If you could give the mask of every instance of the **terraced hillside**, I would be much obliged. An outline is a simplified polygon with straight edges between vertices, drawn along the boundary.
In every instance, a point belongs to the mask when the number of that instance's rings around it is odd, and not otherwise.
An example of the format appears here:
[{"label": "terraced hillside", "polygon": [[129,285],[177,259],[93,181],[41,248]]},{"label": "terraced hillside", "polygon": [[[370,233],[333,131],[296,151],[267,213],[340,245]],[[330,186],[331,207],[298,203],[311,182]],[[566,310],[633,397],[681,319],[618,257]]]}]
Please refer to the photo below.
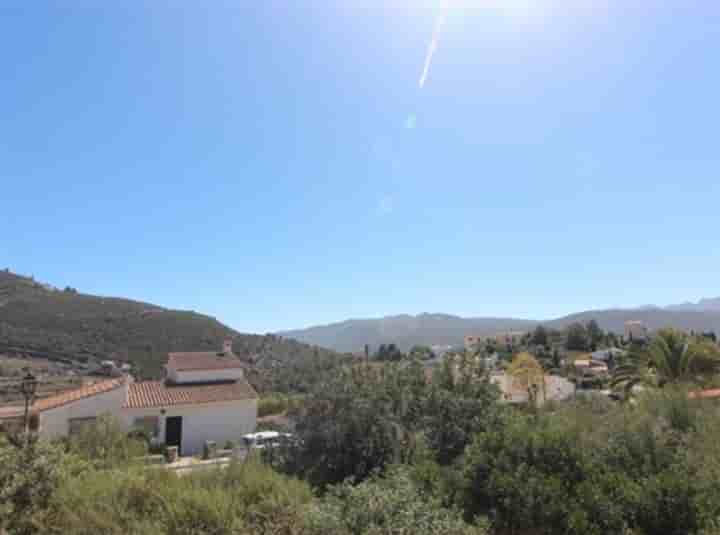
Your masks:
[{"label": "terraced hillside", "polygon": [[83,362],[111,358],[132,363],[141,377],[153,377],[159,374],[168,351],[185,350],[211,350],[219,347],[223,339],[233,336],[235,353],[261,368],[271,369],[285,362],[301,360],[307,357],[335,355],[329,351],[275,335],[240,334],[211,317],[189,311],[170,310],[156,305],[119,298],[111,298],[82,294],[71,288],[62,290],[7,271],[0,271],[0,353],[21,354]]}]

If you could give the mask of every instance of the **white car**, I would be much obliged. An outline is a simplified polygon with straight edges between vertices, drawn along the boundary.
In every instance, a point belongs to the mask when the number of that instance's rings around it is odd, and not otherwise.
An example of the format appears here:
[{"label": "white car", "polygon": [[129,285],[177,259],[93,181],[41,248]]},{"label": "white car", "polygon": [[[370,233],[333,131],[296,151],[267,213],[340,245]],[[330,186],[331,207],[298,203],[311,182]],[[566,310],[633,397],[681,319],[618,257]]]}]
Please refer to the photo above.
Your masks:
[{"label": "white car", "polygon": [[280,446],[282,442],[293,437],[291,434],[277,432],[275,431],[264,431],[243,435],[242,438],[244,443],[248,449],[257,449],[272,448]]}]

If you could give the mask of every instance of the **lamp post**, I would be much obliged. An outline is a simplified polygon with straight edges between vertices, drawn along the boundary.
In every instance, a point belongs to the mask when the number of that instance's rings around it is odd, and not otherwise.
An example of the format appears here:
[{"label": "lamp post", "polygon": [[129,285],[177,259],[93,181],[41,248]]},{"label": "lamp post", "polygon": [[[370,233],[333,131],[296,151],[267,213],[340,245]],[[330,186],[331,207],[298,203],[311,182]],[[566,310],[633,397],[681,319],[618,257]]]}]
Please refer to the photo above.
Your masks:
[{"label": "lamp post", "polygon": [[20,390],[25,400],[24,421],[24,428],[25,436],[27,437],[29,433],[29,410],[31,405],[34,400],[37,388],[38,382],[35,376],[30,373],[29,369],[26,369],[26,375],[21,379]]}]

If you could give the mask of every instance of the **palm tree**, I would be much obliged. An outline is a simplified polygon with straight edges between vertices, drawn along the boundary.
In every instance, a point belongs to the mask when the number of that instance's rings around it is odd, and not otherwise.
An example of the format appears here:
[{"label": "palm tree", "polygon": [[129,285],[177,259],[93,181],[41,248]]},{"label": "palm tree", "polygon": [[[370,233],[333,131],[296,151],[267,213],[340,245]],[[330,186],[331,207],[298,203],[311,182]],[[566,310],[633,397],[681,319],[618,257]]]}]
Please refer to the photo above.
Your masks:
[{"label": "palm tree", "polygon": [[612,388],[622,388],[627,396],[637,384],[660,388],[668,384],[687,383],[704,383],[720,370],[720,352],[714,344],[698,340],[674,329],[662,329],[647,346],[633,348],[613,371]]}]

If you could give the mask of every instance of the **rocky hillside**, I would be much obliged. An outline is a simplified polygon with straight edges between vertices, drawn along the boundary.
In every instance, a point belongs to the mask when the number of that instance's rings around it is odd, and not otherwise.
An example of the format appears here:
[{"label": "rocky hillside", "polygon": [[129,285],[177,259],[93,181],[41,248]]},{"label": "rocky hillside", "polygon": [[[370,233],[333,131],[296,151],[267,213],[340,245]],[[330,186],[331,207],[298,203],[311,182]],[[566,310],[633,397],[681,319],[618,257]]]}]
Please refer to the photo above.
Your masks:
[{"label": "rocky hillside", "polygon": [[152,304],[117,298],[111,298],[82,294],[71,288],[59,289],[7,271],[0,271],[0,353],[20,354],[77,361],[91,361],[111,358],[131,363],[142,377],[158,376],[168,351],[212,350],[219,347],[223,339],[233,336],[235,353],[262,368],[271,368],[288,361],[301,360],[306,357],[333,355],[333,352],[275,335],[240,334],[211,317],[189,311],[171,310]]}]

